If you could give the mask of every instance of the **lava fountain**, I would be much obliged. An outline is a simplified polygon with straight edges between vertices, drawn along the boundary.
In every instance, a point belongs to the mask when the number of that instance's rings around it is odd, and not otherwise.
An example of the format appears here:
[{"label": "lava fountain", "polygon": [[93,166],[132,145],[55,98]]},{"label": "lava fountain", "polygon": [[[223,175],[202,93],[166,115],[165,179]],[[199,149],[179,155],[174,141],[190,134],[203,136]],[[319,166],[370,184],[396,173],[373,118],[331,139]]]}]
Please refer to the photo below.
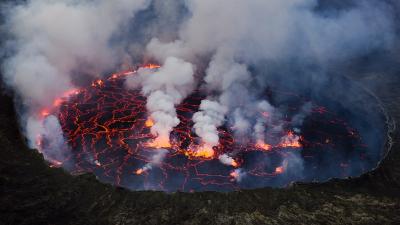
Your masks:
[{"label": "lava fountain", "polygon": [[[149,132],[154,123],[146,110],[146,99],[139,90],[129,90],[124,87],[124,82],[127,77],[136,75],[136,71],[125,71],[111,75],[105,79],[94,81],[89,87],[68,91],[62,98],[55,100],[53,108],[44,109],[39,113],[44,121],[52,115],[59,119],[64,137],[63,150],[66,156],[61,159],[52,157],[49,138],[44,135],[38,137],[38,145],[41,151],[53,166],[65,168],[73,174],[94,173],[100,181],[135,190],[192,191],[227,191],[271,186],[282,187],[294,181],[323,181],[333,177],[340,178],[359,175],[376,166],[382,155],[381,148],[384,141],[383,128],[374,126],[379,113],[366,114],[358,108],[354,111],[346,106],[324,97],[313,98],[301,95],[285,90],[265,90],[265,98],[279,106],[285,106],[285,112],[280,129],[271,133],[263,140],[237,141],[232,128],[226,123],[218,128],[219,140],[218,146],[210,147],[203,146],[200,139],[193,130],[192,115],[199,110],[200,103],[206,96],[199,90],[195,91],[177,106],[177,115],[180,121],[170,134],[170,140],[161,141]],[[305,117],[300,129],[292,126],[291,122],[304,104],[311,104],[310,113]],[[257,117],[269,117],[267,112],[259,111]],[[284,96],[285,101],[272,100],[276,95]],[[148,65],[144,67],[157,70],[158,65]],[[360,115],[366,118],[352,120]],[[371,135],[378,141],[370,141]],[[370,133],[375,128],[376,133]]]}]

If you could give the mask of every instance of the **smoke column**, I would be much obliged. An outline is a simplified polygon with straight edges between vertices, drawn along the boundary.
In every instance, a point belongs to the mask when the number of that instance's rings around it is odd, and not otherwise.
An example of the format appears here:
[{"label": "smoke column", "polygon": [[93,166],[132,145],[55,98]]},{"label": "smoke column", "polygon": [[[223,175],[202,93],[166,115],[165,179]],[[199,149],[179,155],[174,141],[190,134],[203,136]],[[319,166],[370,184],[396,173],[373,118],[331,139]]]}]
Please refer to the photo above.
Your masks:
[{"label": "smoke column", "polygon": [[157,136],[156,140],[150,145],[157,148],[170,147],[169,135],[173,128],[179,124],[179,119],[177,118],[175,106],[181,102],[186,96],[192,92],[193,88],[194,78],[193,79],[194,70],[193,66],[189,63],[177,58],[171,57],[166,59],[164,65],[157,71],[153,73],[147,69],[142,69],[138,71],[139,76],[129,78],[126,82],[127,88],[137,88],[141,86],[142,93],[147,97],[147,104],[146,106],[150,115],[150,119],[154,121],[154,125],[150,128],[153,135]]}]

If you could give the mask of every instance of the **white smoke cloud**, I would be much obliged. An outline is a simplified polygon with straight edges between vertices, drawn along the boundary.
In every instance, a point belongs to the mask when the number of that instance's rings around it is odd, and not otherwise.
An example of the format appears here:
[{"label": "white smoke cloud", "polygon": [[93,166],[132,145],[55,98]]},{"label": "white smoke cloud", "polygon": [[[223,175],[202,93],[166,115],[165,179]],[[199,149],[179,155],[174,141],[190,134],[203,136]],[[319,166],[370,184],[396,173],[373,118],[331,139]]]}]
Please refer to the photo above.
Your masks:
[{"label": "white smoke cloud", "polygon": [[237,108],[233,113],[233,128],[237,134],[237,136],[242,137],[246,135],[250,130],[251,128],[251,124],[244,114],[243,110],[239,108]]},{"label": "white smoke cloud", "polygon": [[226,165],[235,165],[236,163],[234,159],[230,156],[226,154],[221,154],[223,155],[220,155],[218,159],[220,160],[220,162]]},{"label": "white smoke cloud", "polygon": [[[151,0],[139,0],[135,1],[125,0],[110,1],[106,0],[90,1],[60,0],[30,0],[25,3],[10,7],[7,13],[5,26],[12,39],[6,46],[7,55],[12,55],[3,62],[3,79],[7,86],[13,89],[22,100],[25,107],[22,122],[28,124],[22,124],[32,147],[38,147],[34,145],[37,134],[42,134],[52,131],[50,127],[40,127],[41,118],[37,116],[37,111],[44,107],[49,107],[55,99],[61,96],[68,90],[74,88],[73,80],[79,79],[79,75],[85,74],[95,76],[120,63],[123,56],[120,51],[118,45],[111,46],[110,42],[114,34],[120,31],[127,21],[133,18],[136,12],[146,8]],[[55,134],[63,135],[58,131],[51,136],[57,141],[63,137],[54,137]],[[51,121],[55,122],[56,118],[51,117]],[[79,71],[78,75],[74,74]]]},{"label": "white smoke cloud", "polygon": [[155,152],[154,156],[153,154],[149,162],[142,167],[140,171],[142,172],[140,173],[148,171],[153,169],[154,166],[160,166],[162,163],[164,159],[168,153],[168,151],[164,149],[158,149],[153,151],[155,151]]},{"label": "white smoke cloud", "polygon": [[257,105],[257,110],[263,114],[262,116],[258,116],[256,123],[254,126],[254,136],[256,140],[256,141],[260,141],[264,142],[265,140],[265,128],[266,124],[270,124],[272,120],[276,115],[275,114],[275,108],[266,101],[260,101]]},{"label": "white smoke cloud", "polygon": [[215,101],[207,100],[202,100],[199,109],[200,110],[193,115],[193,119],[195,132],[207,145],[214,146],[218,145],[219,139],[217,127],[221,126],[225,119],[225,115],[227,112],[227,108]]},{"label": "white smoke cloud", "polygon": [[[12,43],[16,54],[5,62],[5,82],[16,89],[25,102],[32,104],[47,105],[64,92],[72,87],[73,72],[76,70],[88,72],[94,76],[118,63],[118,50],[109,45],[110,39],[137,11],[145,8],[150,0],[140,0],[136,1],[120,0],[111,2],[106,0],[102,0],[91,2],[67,0],[41,0],[39,1],[29,1],[25,4],[16,6],[8,15],[9,19],[7,26],[16,43]],[[35,88],[30,87],[34,82]]]},{"label": "white smoke cloud", "polygon": [[204,79],[207,84],[207,88],[213,90],[217,90],[222,92],[230,88],[235,81],[244,85],[250,81],[250,75],[247,69],[246,65],[237,63],[233,58],[233,54],[231,49],[219,48],[211,61],[207,70],[206,75]]},{"label": "white smoke cloud", "polygon": [[57,117],[50,115],[44,119],[44,121],[37,120],[31,117],[29,119],[27,122],[27,134],[33,136],[28,136],[29,143],[31,147],[40,148],[46,159],[52,162],[63,162],[69,154],[69,147],[65,146],[65,142],[62,129]]},{"label": "white smoke cloud", "polygon": [[238,168],[236,169],[230,174],[233,180],[237,182],[241,182],[245,177],[247,174],[242,168]]},{"label": "white smoke cloud", "polygon": [[[160,60],[170,56],[178,56],[191,61],[196,57],[205,57],[212,55],[204,80],[206,89],[212,93],[209,99],[216,99],[215,103],[227,108],[227,111],[219,116],[220,118],[228,113],[236,113],[236,121],[243,122],[247,119],[242,112],[241,116],[236,110],[247,106],[245,102],[252,102],[253,98],[242,91],[251,89],[254,77],[248,70],[248,65],[262,61],[269,61],[273,62],[296,58],[300,60],[317,62],[321,65],[338,61],[342,61],[375,48],[388,48],[393,38],[390,18],[383,16],[385,12],[384,5],[362,1],[356,7],[345,10],[338,15],[329,17],[317,14],[314,9],[319,2],[312,0],[283,0],[261,1],[221,0],[193,0],[186,3],[191,15],[179,32],[179,38],[171,42],[163,42],[156,38],[152,39],[147,47],[148,54]],[[204,109],[196,115],[195,122],[196,133],[213,146],[217,143],[215,130],[220,124],[219,120],[207,120],[201,119],[208,114]],[[256,127],[257,133],[262,133],[260,121]],[[257,77],[257,81],[265,81],[264,77]],[[371,15],[376,15],[376,20],[372,19]]]},{"label": "white smoke cloud", "polygon": [[290,55],[298,55],[309,56],[323,61],[339,57],[350,56],[355,53],[366,51],[369,47],[385,45],[392,37],[390,17],[385,16],[385,4],[378,4],[374,2],[360,1],[357,7],[342,12],[338,16],[326,17],[315,13],[314,9],[319,1],[311,0],[275,0],[269,1],[213,0],[194,0],[187,3],[192,16],[182,29],[180,35],[182,41],[199,54],[213,52],[219,48],[225,46],[231,50],[233,54],[248,62],[262,58],[273,59],[281,59]]},{"label": "white smoke cloud", "polygon": [[155,91],[148,96],[147,103],[146,105],[152,119],[154,120],[155,124],[151,127],[151,131],[153,135],[160,136],[160,137],[169,138],[169,134],[174,127],[178,125],[180,121],[177,117],[173,97],[170,96],[161,91]]},{"label": "white smoke cloud", "polygon": [[190,59],[192,58],[190,54],[190,49],[186,49],[185,45],[181,40],[177,40],[173,42],[167,43],[163,43],[157,38],[153,38],[148,44],[146,48],[147,50],[147,54],[152,57],[159,61],[164,61],[169,57],[174,57],[181,58]]},{"label": "white smoke cloud", "polygon": [[290,176],[297,177],[297,179],[301,178],[303,176],[304,166],[304,162],[299,152],[289,152],[287,156],[283,161],[281,165],[286,176]]},{"label": "white smoke cloud", "polygon": [[142,69],[138,71],[138,76],[134,76],[127,79],[126,84],[127,88],[135,88],[142,87],[141,92],[148,97],[146,106],[151,118],[154,122],[154,126],[151,127],[151,133],[161,140],[169,140],[169,135],[173,128],[178,125],[180,121],[177,116],[175,106],[181,102],[186,96],[192,92],[194,83],[194,69],[193,65],[180,59],[172,57],[169,57],[158,71],[152,72],[147,69]]},{"label": "white smoke cloud", "polygon": [[[219,140],[217,128],[222,125],[225,119],[225,115],[228,113],[230,108],[238,103],[236,99],[232,98],[230,91],[233,85],[239,83],[241,87],[246,87],[251,79],[247,67],[243,64],[236,63],[232,57],[231,50],[227,48],[219,48],[213,57],[206,71],[206,75],[204,79],[206,83],[206,89],[210,92],[218,91],[219,93],[216,101],[202,100],[200,107],[200,111],[194,114],[193,119],[195,123],[194,126],[196,134],[202,138],[206,145],[210,146],[214,146],[218,145]],[[241,90],[236,85],[237,90]]]},{"label": "white smoke cloud", "polygon": [[311,113],[312,107],[312,103],[308,102],[302,106],[300,110],[296,115],[292,117],[291,123],[295,130],[298,132],[300,131],[300,127],[303,123],[304,119]]}]

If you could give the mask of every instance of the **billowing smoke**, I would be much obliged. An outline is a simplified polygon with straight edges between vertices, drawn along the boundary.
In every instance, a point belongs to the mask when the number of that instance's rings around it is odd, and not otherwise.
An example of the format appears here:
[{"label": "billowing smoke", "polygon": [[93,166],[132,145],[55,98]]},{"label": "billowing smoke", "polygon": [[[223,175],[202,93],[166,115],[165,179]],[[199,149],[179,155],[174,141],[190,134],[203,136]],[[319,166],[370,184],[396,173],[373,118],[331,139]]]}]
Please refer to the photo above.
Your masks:
[{"label": "billowing smoke", "polygon": [[153,169],[154,166],[159,166],[162,162],[168,153],[168,151],[164,149],[157,149],[153,155],[152,154],[151,158],[147,164],[146,164],[141,168],[137,170],[136,169],[136,174],[141,174],[145,172],[147,172],[152,169]]},{"label": "billowing smoke", "polygon": [[[261,101],[256,106],[258,110],[262,112],[262,116],[259,116],[257,119],[253,129],[256,142],[260,147],[269,148],[266,144],[265,136],[266,128],[265,128],[267,124],[270,125],[272,124],[272,120],[276,118],[275,110],[273,106],[272,106],[266,101]],[[272,128],[275,131],[281,131],[282,128],[280,123]],[[278,120],[282,119],[279,116]]]},{"label": "billowing smoke", "polygon": [[224,117],[227,111],[226,107],[222,105],[215,101],[203,100],[200,105],[199,112],[197,112],[193,115],[194,127],[195,131],[198,136],[202,138],[206,145],[209,145],[210,148],[217,145],[219,140],[217,127],[223,125],[225,119]]},{"label": "billowing smoke", "polygon": [[232,172],[231,172],[230,176],[231,174],[232,180],[234,180],[236,182],[240,182],[246,177],[246,173],[243,169],[239,168],[237,169],[236,169]]},{"label": "billowing smoke", "polygon": [[[109,72],[149,62],[157,62],[162,66],[156,69],[146,68],[139,69],[136,75],[126,79],[125,86],[129,89],[139,89],[147,99],[146,107],[148,119],[152,121],[151,132],[156,138],[148,147],[160,148],[151,161],[141,169],[146,172],[165,159],[166,151],[160,149],[171,147],[170,133],[180,122],[176,107],[196,89],[206,94],[193,118],[193,130],[200,140],[201,150],[208,150],[197,156],[213,156],[213,149],[220,145],[219,129],[223,127],[231,129],[240,144],[256,143],[259,148],[269,150],[274,145],[299,146],[302,123],[311,112],[312,103],[305,103],[298,112],[289,115],[288,110],[276,103],[285,102],[284,96],[266,99],[266,89],[272,87],[289,87],[293,89],[305,89],[313,95],[335,78],[330,72],[347,65],[349,61],[377,52],[388,52],[393,48],[396,37],[393,12],[388,1],[363,0],[357,1],[349,0],[344,9],[320,6],[328,3],[324,0],[179,0],[84,0],[28,0],[22,3],[4,4],[1,9],[5,19],[1,29],[7,31],[2,50],[2,81],[16,94],[21,115],[21,125],[31,146],[36,148],[46,146],[49,159],[62,160],[63,154],[59,153],[63,139],[60,124],[56,116],[49,115],[43,108],[58,107],[57,99],[70,96],[74,89],[79,94],[79,88],[91,81],[101,78]],[[237,153],[219,155],[219,160],[225,165],[236,166],[232,176],[238,182],[243,181],[248,171],[238,166],[234,159]],[[303,165],[300,154],[292,154],[280,166],[284,170],[302,171]],[[53,141],[47,143],[37,143],[37,136],[45,136]],[[282,134],[280,140],[268,140],[275,134],[283,133],[289,126],[290,132]]]},{"label": "billowing smoke", "polygon": [[218,145],[218,141],[217,128],[224,123],[226,113],[228,113],[228,109],[234,107],[238,102],[233,103],[232,101],[234,96],[231,96],[231,91],[239,91],[246,90],[248,84],[250,80],[250,75],[245,65],[237,63],[233,60],[230,49],[218,49],[209,65],[204,79],[208,91],[219,93],[215,97],[218,101],[211,102],[208,100],[203,100],[200,106],[200,112],[194,115],[195,129],[197,134],[202,138],[206,145],[208,145],[212,147]]},{"label": "billowing smoke", "polygon": [[[205,88],[210,94],[207,100],[203,100],[199,112],[194,115],[195,128],[196,134],[202,138],[206,145],[214,146],[218,145],[217,127],[221,126],[228,113],[230,118],[235,118],[233,126],[240,133],[252,126],[257,140],[262,140],[266,122],[263,118],[255,122],[250,119],[254,112],[248,112],[258,107],[251,107],[252,102],[257,101],[258,92],[249,89],[262,90],[262,88],[255,88],[268,82],[268,75],[251,73],[248,67],[264,62],[264,64],[293,61],[300,61],[304,64],[310,62],[323,66],[345,60],[366,53],[375,49],[389,48],[393,35],[390,18],[384,16],[386,4],[364,1],[359,2],[356,7],[327,16],[313,11],[319,3],[314,0],[302,0],[247,1],[206,0],[202,1],[188,1],[187,6],[191,15],[181,29],[179,33],[179,38],[171,42],[164,42],[156,37],[147,45],[148,54],[161,61],[171,55],[192,60],[197,57],[205,57],[212,55],[211,59],[205,72],[204,83]],[[377,15],[376,20],[372,19],[371,15]],[[325,79],[322,74],[318,79]],[[298,121],[302,118],[293,118]],[[261,82],[258,86],[255,82]]]},{"label": "billowing smoke", "polygon": [[140,85],[143,94],[148,97],[146,106],[151,118],[154,122],[154,124],[151,128],[151,132],[157,137],[154,143],[155,147],[170,147],[169,135],[173,128],[178,125],[180,121],[177,116],[175,106],[179,104],[189,94],[193,91],[194,76],[193,78],[194,70],[193,65],[175,57],[166,58],[164,65],[157,71],[153,73],[147,69],[142,69],[138,71],[139,76],[128,78],[126,83],[129,88],[136,88]]},{"label": "billowing smoke", "polygon": [[220,162],[226,165],[231,165],[235,167],[237,166],[237,164],[235,160],[233,158],[226,154],[222,154],[224,155],[220,155],[219,158]]},{"label": "billowing smoke", "polygon": [[[43,146],[42,151],[44,151],[43,154],[46,159],[51,161],[56,164],[64,161],[68,157],[69,151],[69,147],[64,144],[65,142],[63,136],[63,132],[60,124],[57,117],[51,115],[45,118],[43,122],[39,122],[35,120],[31,121],[28,121],[27,134],[33,135],[31,134],[41,135],[47,139],[46,143],[37,143],[35,144]],[[29,139],[34,140],[38,140],[38,135],[33,137],[28,137]]]},{"label": "billowing smoke", "polygon": [[25,103],[34,106],[48,106],[55,99],[74,86],[75,73],[84,73],[98,76],[102,72],[113,67],[121,62],[120,48],[110,43],[112,36],[132,18],[137,11],[145,8],[149,4],[148,0],[131,1],[121,0],[112,2],[104,0],[96,1],[85,1],[79,2],[71,0],[60,1],[42,0],[40,1],[31,1],[17,6],[7,14],[8,20],[7,27],[13,39],[9,44],[13,51],[14,55],[5,61],[4,79],[7,84],[14,87],[18,91]]},{"label": "billowing smoke", "polygon": [[[125,54],[118,43],[111,43],[114,34],[118,32],[126,26],[128,21],[134,17],[135,13],[146,8],[149,4],[150,0],[142,0],[134,1],[120,0],[111,2],[106,0],[80,2],[72,0],[57,1],[49,0],[29,1],[25,3],[7,7],[5,28],[11,38],[5,45],[8,57],[3,63],[3,80],[20,98],[24,107],[22,114],[22,126],[27,136],[31,147],[38,148],[45,148],[47,152],[52,152],[47,157],[58,161],[64,153],[60,144],[63,139],[62,132],[56,117],[50,117],[44,120],[40,112],[41,108],[51,106],[57,98],[61,97],[76,86],[74,82],[82,78],[82,73],[96,78],[103,72],[121,64]],[[40,135],[49,138],[54,142],[43,146],[38,146],[37,139]]]},{"label": "billowing smoke", "polygon": [[304,104],[300,110],[299,113],[294,116],[293,117],[291,121],[291,125],[293,126],[295,131],[299,133],[301,132],[300,128],[303,123],[305,118],[309,115],[312,109],[312,105],[309,101],[309,103]]}]

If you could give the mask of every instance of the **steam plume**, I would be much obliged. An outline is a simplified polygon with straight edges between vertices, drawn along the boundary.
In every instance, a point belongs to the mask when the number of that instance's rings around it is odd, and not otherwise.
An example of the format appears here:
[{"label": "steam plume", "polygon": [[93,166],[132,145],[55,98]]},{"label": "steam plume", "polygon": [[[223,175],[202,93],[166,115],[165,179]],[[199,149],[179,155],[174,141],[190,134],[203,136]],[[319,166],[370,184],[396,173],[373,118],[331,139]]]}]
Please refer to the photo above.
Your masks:
[{"label": "steam plume", "polygon": [[148,172],[149,170],[153,169],[154,166],[159,166],[162,162],[168,153],[168,151],[164,149],[160,149],[156,150],[155,154],[152,155],[150,161],[141,168],[136,171],[136,174],[140,175],[141,174],[144,172]]},{"label": "steam plume", "polygon": [[11,55],[3,63],[3,81],[21,98],[24,107],[21,122],[31,147],[38,148],[36,140],[38,136],[48,136],[54,142],[46,146],[48,152],[47,156],[60,161],[62,149],[59,144],[64,139],[56,117],[50,117],[43,121],[44,117],[37,113],[41,108],[51,106],[56,99],[77,85],[73,82],[81,79],[83,74],[95,77],[107,70],[113,68],[122,61],[123,56],[118,45],[111,44],[111,39],[126,23],[134,17],[135,13],[146,8],[149,4],[150,0],[141,0],[135,1],[119,0],[111,2],[106,0],[78,2],[73,0],[42,0],[38,1],[28,1],[24,4],[17,5],[7,8],[6,16],[7,20],[5,26],[12,38],[5,46],[6,55]]},{"label": "steam plume", "polygon": [[[213,55],[206,71],[204,81],[206,88],[211,94],[201,107],[201,111],[194,116],[196,133],[209,145],[214,146],[218,143],[216,132],[216,128],[221,125],[227,113],[236,113],[236,119],[240,118],[241,124],[250,124],[244,113],[239,114],[238,108],[247,108],[246,102],[254,101],[258,93],[245,94],[247,90],[255,87],[254,82],[266,83],[266,76],[259,74],[251,74],[248,69],[249,65],[265,62],[283,62],[291,58],[296,58],[303,63],[308,63],[313,60],[321,66],[325,66],[329,62],[339,62],[352,57],[363,54],[369,49],[389,47],[393,36],[391,30],[391,23],[387,16],[381,16],[372,22],[370,15],[384,15],[386,5],[362,1],[357,6],[332,17],[317,14],[313,9],[318,5],[318,1],[306,0],[241,1],[211,0],[186,2],[191,15],[179,33],[179,38],[171,42],[163,42],[157,38],[153,38],[147,46],[148,54],[160,60],[172,55],[182,57],[192,61],[194,57]],[[205,107],[211,101],[216,105],[227,110],[217,111],[212,107]],[[216,120],[204,120],[209,115],[219,113]],[[214,111],[207,113],[207,108]],[[221,4],[225,7],[215,7]],[[239,91],[244,95],[238,96]],[[258,127],[259,120],[254,126]],[[325,79],[322,75],[319,79]],[[261,130],[255,132],[261,134]]]},{"label": "steam plume", "polygon": [[150,128],[153,135],[157,136],[157,139],[154,141],[155,147],[169,147],[169,135],[173,128],[179,124],[179,120],[176,114],[175,106],[181,102],[193,89],[194,77],[193,79],[194,70],[193,66],[189,63],[177,58],[171,57],[166,59],[164,65],[156,72],[152,73],[147,69],[138,70],[139,77],[132,77],[128,79],[126,83],[129,88],[137,88],[138,85],[141,85],[143,94],[148,97],[146,106],[151,118],[156,123]]}]

